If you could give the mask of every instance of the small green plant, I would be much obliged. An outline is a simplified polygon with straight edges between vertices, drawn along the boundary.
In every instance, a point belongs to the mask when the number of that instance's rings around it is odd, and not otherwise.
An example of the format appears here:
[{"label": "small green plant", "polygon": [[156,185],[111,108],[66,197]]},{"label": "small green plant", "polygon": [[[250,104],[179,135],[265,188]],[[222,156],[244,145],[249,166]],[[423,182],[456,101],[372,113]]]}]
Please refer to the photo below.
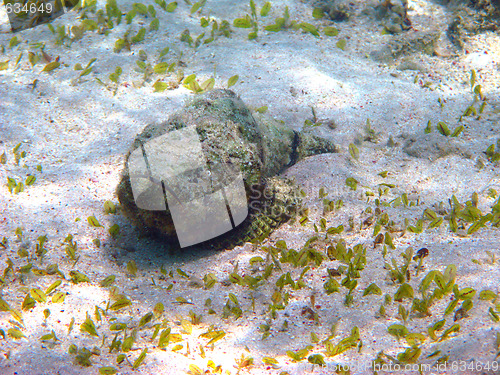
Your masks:
[{"label": "small green plant", "polygon": [[488,160],[492,162],[496,162],[500,161],[500,150],[498,151],[496,151],[495,144],[493,144],[489,146],[484,153],[485,153],[488,158]]},{"label": "small green plant", "polygon": [[64,243],[66,243],[65,248],[65,252],[67,257],[76,264],[79,258],[77,254],[78,249],[78,245],[76,241],[73,240],[73,236],[70,234],[64,239]]},{"label": "small green plant", "polygon": [[336,46],[343,51],[344,51],[347,45],[347,43],[345,39],[341,39],[337,41]]},{"label": "small green plant", "polygon": [[194,93],[197,94],[206,92],[212,90],[215,84],[215,80],[213,77],[206,80],[202,83],[200,85],[196,79],[196,74],[192,74],[183,79],[183,83],[184,87],[190,90]]},{"label": "small green plant", "polygon": [[79,75],[78,76],[73,82],[73,84],[77,84],[82,82],[82,78],[88,75],[92,72],[93,68],[92,66],[97,59],[96,58],[92,58],[87,64],[85,67],[82,67],[81,64],[77,63],[74,67],[75,72],[76,71],[80,71]]},{"label": "small green plant", "polygon": [[[462,115],[460,116],[459,121],[461,121],[466,117],[472,116],[476,116],[479,121],[487,103],[487,98],[483,95],[482,90],[482,86],[479,84],[477,84],[477,75],[475,70],[473,69],[470,74],[470,78],[469,81],[471,90],[474,95],[472,104],[468,106]],[[477,103],[481,103],[477,109],[475,107]]]},{"label": "small green plant", "polygon": [[111,82],[111,84],[107,84],[103,83],[100,79],[96,78],[96,79],[100,84],[105,86],[109,89],[113,91],[113,95],[116,95],[117,92],[119,87],[119,79],[122,73],[123,72],[121,67],[117,65],[114,72],[110,74],[108,78]]},{"label": "small green plant", "polygon": [[237,75],[233,75],[235,76],[230,77],[227,84],[228,88],[229,88],[235,85],[237,82],[239,78],[239,76]]},{"label": "small green plant", "polygon": [[359,150],[357,146],[353,143],[350,143],[349,146],[349,153],[354,160],[358,161],[359,159]]},{"label": "small green plant", "polygon": [[[26,177],[23,183],[23,178],[15,177],[11,177],[7,176],[7,182],[6,186],[11,194],[16,194],[20,193],[24,191],[26,187],[34,185],[37,179],[35,175],[30,173]],[[19,166],[22,159],[27,158],[27,153],[25,150],[21,150],[22,144],[23,143],[19,143],[13,148],[12,152],[14,155],[14,160],[15,166]],[[7,155],[4,151],[0,156],[0,164],[6,164],[8,160]],[[41,172],[42,168],[40,164],[36,168],[37,172]],[[22,168],[30,168],[25,164],[23,164]]]},{"label": "small green plant", "polygon": [[8,61],[0,61],[0,71],[7,70],[9,67],[9,61],[11,60],[6,60]]},{"label": "small green plant", "polygon": [[20,151],[20,149],[22,145],[22,143],[18,143],[13,149],[12,152],[14,155],[15,160],[15,164],[18,166],[21,159],[26,157],[26,151]]},{"label": "small green plant", "polygon": [[[454,130],[453,132],[450,131],[446,123],[442,121],[438,121],[437,128],[440,133],[445,136],[457,137],[464,129],[463,125],[458,125]],[[429,122],[425,132],[431,132],[426,130],[431,128],[430,127],[430,123]]]},{"label": "small green plant", "polygon": [[[233,22],[233,26],[239,28],[250,28],[253,30],[248,35],[248,39],[251,40],[256,39],[258,35],[258,23],[257,8],[255,4],[254,0],[250,0],[250,15],[247,14],[244,18],[236,18]],[[265,14],[267,15],[268,10]]]},{"label": "small green plant", "polygon": [[123,37],[116,40],[114,46],[114,52],[118,53],[122,51],[124,49],[128,51],[132,50],[131,49],[132,43],[129,37],[129,33],[127,32],[126,32]]},{"label": "small green plant", "polygon": [[296,21],[290,21],[290,17],[288,5],[287,7],[286,5],[283,17],[279,17],[275,19],[275,23],[265,26],[264,29],[266,31],[275,32],[279,32],[279,31],[288,29],[291,27],[296,27]]}]

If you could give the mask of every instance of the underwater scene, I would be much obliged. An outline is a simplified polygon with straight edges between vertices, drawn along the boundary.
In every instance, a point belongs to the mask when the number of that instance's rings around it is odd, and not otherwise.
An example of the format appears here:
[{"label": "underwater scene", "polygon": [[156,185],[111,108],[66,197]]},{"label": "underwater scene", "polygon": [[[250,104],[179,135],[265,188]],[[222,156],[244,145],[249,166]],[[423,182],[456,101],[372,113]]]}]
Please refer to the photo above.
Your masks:
[{"label": "underwater scene", "polygon": [[0,2],[0,375],[161,374],[285,374],[500,374],[500,0],[4,0]]}]

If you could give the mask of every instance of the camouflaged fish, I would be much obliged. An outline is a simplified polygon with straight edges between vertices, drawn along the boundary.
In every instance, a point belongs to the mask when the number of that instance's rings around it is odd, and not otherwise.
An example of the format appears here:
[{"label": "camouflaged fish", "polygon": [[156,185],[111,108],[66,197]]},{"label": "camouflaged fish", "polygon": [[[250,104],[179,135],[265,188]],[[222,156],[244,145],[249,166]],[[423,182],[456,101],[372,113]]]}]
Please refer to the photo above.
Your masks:
[{"label": "camouflaged fish", "polygon": [[[292,217],[300,211],[301,201],[298,187],[292,181],[276,176],[302,158],[312,155],[335,152],[335,146],[331,141],[308,132],[297,132],[263,114],[250,111],[239,97],[231,90],[213,90],[207,93],[195,96],[185,107],[173,115],[164,123],[148,125],[136,138],[127,156],[127,160],[117,192],[123,214],[137,226],[159,235],[175,244],[179,219],[174,223],[179,208],[190,205],[198,210],[199,215],[190,218],[195,222],[207,211],[200,205],[207,200],[198,199],[198,206],[192,204],[200,191],[216,193],[221,186],[229,186],[235,180],[227,170],[241,172],[243,194],[247,210],[244,219],[232,229],[199,245],[220,248],[230,248],[243,243],[264,239],[272,230]],[[176,175],[170,170],[162,176],[169,176],[155,179],[154,164],[159,157],[151,157],[143,163],[140,159],[156,150],[156,154],[170,155],[176,163],[189,171]],[[199,146],[192,146],[195,142],[175,143],[177,134],[195,135],[199,142]],[[186,220],[188,232],[198,233],[200,228]],[[218,185],[213,186],[214,172],[220,166],[227,166],[217,175]],[[228,211],[233,202],[227,202],[228,188],[224,196]],[[156,162],[161,168],[168,169],[168,163]],[[202,160],[206,170],[197,167],[198,160]],[[213,215],[212,224],[219,219],[218,215]],[[145,171],[142,175],[136,176],[141,168]],[[233,225],[236,217],[230,217]]]}]

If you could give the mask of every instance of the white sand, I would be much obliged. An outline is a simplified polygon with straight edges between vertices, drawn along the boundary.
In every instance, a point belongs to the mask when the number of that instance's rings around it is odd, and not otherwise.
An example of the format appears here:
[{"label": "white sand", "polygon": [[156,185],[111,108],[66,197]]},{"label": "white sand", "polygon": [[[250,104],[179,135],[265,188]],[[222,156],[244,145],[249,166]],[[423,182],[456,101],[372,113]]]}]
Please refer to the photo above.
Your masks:
[{"label": "white sand", "polygon": [[[158,339],[151,342],[154,320],[139,332],[129,359],[132,363],[146,346],[148,356],[135,374],[181,374],[193,363],[204,369],[209,358],[231,374],[238,372],[232,365],[243,354],[254,358],[254,364],[240,373],[332,373],[336,364],[352,365],[353,374],[372,373],[358,366],[370,364],[379,351],[395,356],[409,346],[386,333],[389,325],[400,322],[396,302],[387,307],[387,318],[375,318],[384,296],[361,296],[365,287],[374,282],[386,293],[394,294],[397,289],[388,279],[379,247],[373,249],[372,229],[343,233],[348,245],[367,244],[367,267],[361,274],[351,308],[343,305],[346,288],[327,297],[323,289],[328,269],[340,264],[330,260],[304,274],[307,287],[292,293],[289,304],[271,324],[271,336],[262,341],[258,326],[266,322],[273,284],[261,286],[254,292],[255,312],[251,306],[251,292],[247,287],[215,285],[210,291],[191,287],[174,271],[178,268],[200,278],[211,271],[223,281],[238,261],[240,275],[250,273],[249,258],[266,255],[249,244],[222,252],[203,251],[170,255],[160,242],[145,238],[137,239],[138,234],[121,215],[104,215],[103,204],[107,199],[118,203],[114,194],[126,152],[136,134],[150,122],[164,120],[192,94],[184,88],[154,94],[152,84],[163,76],[156,75],[140,89],[132,84],[142,76],[134,71],[140,48],[146,52],[149,64],[157,64],[159,51],[168,46],[172,49],[164,61],[173,62],[180,58],[186,64],[185,75],[195,73],[202,83],[216,71],[216,87],[226,87],[228,78],[237,74],[241,80],[232,88],[254,109],[266,105],[271,115],[300,130],[313,105],[319,118],[333,119],[337,125],[335,131],[326,127],[321,131],[340,145],[340,153],[310,157],[285,172],[305,188],[312,221],[304,227],[292,222],[272,233],[271,242],[284,238],[290,248],[298,249],[314,232],[311,223],[321,218],[320,187],[325,187],[331,199],[345,201],[342,210],[326,216],[328,226],[347,225],[351,215],[357,227],[368,215],[360,213],[368,206],[359,190],[354,193],[345,186],[345,178],[353,177],[376,191],[379,182],[396,184],[387,201],[405,193],[421,202],[418,207],[385,209],[393,220],[421,218],[423,210],[454,195],[463,203],[476,191],[479,195],[479,208],[487,213],[494,200],[486,196],[490,187],[500,191],[499,167],[487,161],[483,152],[499,138],[500,35],[488,32],[469,39],[463,52],[456,52],[444,36],[440,39],[440,53],[450,57],[432,57],[418,53],[407,57],[426,70],[414,84],[415,70],[396,70],[399,60],[387,65],[374,62],[365,55],[383,46],[391,39],[376,22],[360,15],[347,22],[334,24],[341,31],[337,37],[316,36],[298,31],[260,32],[258,41],[247,41],[248,30],[236,29],[230,38],[219,37],[216,42],[194,49],[179,41],[180,32],[189,27],[194,38],[202,32],[198,14],[189,16],[189,7],[181,1],[173,14],[156,7],[161,30],[147,33],[145,41],[132,47],[132,52],[113,53],[113,44],[128,28],[123,22],[106,36],[91,32],[68,47],[54,45],[55,38],[45,25],[16,34],[22,43],[12,49],[8,47],[12,34],[0,33],[0,45],[7,46],[0,62],[11,60],[9,69],[0,71],[0,154],[5,150],[9,162],[0,166],[0,181],[36,174],[36,183],[19,194],[10,194],[5,185],[0,188],[0,240],[4,235],[10,241],[7,249],[0,249],[0,271],[10,257],[16,269],[28,263],[16,254],[20,245],[13,231],[23,227],[23,243],[33,253],[37,237],[46,234],[48,252],[42,262],[32,261],[35,268],[57,263],[68,279],[73,268],[87,275],[93,283],[73,284],[64,280],[58,290],[68,293],[63,304],[41,303],[23,313],[25,339],[0,338],[0,374],[95,374],[100,366],[114,366],[123,374],[134,373],[126,362],[116,366],[116,353],[107,353],[113,335],[108,329],[110,316],[134,325],[160,301],[166,306],[164,316],[175,333],[180,333],[178,314],[187,319],[189,310],[204,316],[191,335],[182,334],[184,347],[178,352],[157,349]],[[400,255],[407,247],[430,249],[423,273],[455,264],[458,270],[457,284],[477,290],[470,316],[457,322],[462,330],[440,344],[429,339],[422,345],[421,363],[434,364],[438,358],[449,354],[449,361],[492,362],[497,354],[493,344],[500,328],[487,314],[492,303],[478,300],[479,290],[489,289],[499,293],[500,263],[489,264],[486,249],[500,258],[500,230],[487,228],[465,238],[449,232],[446,221],[442,227],[394,239],[396,249],[387,254],[402,263]],[[420,158],[410,156],[401,149],[410,136],[423,145],[445,140],[435,129],[437,121],[445,121],[452,130],[473,98],[469,84],[470,69],[475,69],[488,103],[481,120],[465,119],[466,130],[454,141],[466,156],[454,154],[430,161],[425,150]],[[322,370],[304,361],[295,364],[285,353],[311,344],[310,331],[325,340],[333,323],[339,321],[333,343],[347,336],[354,325],[359,327],[363,346],[360,354],[354,349],[327,359],[328,366]],[[106,307],[108,290],[99,286],[99,281],[111,274],[117,275],[115,284],[134,304],[97,322],[99,339],[79,331],[87,312],[93,316],[95,305]],[[434,27],[443,34],[450,17],[444,8],[431,1],[410,1],[413,27],[423,32]],[[28,275],[25,280],[7,278],[1,294],[12,308],[20,309],[28,289],[36,287],[45,290],[57,277]],[[312,20],[310,6],[291,0],[273,1],[271,13],[262,24],[268,25],[289,6],[292,19],[310,22],[319,27],[333,25],[328,19]],[[209,0],[200,14],[230,21],[249,12],[248,1]],[[46,53],[66,65],[50,73],[41,72],[44,61],[32,68],[27,58],[28,44],[44,40]],[[100,356],[93,355],[90,369],[75,365],[67,349],[72,342],[80,347],[100,346],[103,334],[108,338]],[[352,160],[346,147],[363,131],[367,118],[380,136],[380,143],[363,142],[358,163]],[[409,331],[426,333],[428,327],[441,318],[450,296],[432,305],[433,317],[409,319]],[[212,324],[227,333],[202,359],[198,345],[208,340],[197,337]],[[230,293],[236,294],[244,314],[239,320],[219,318]],[[79,260],[75,267],[65,256],[62,240],[71,232],[78,243]],[[109,83],[108,75],[119,65],[124,69],[116,95],[98,84],[93,78]],[[84,66],[95,57],[94,71],[75,86],[71,82],[80,74],[72,69],[77,62]],[[319,325],[301,315],[302,307],[310,305],[310,293],[315,293]],[[12,148],[21,141],[28,156],[14,166]],[[159,280],[161,265],[175,273],[173,290],[166,290],[172,279]],[[7,332],[13,325],[10,313],[0,311],[0,328]],[[77,24],[75,12],[56,19],[53,26]],[[281,369],[271,369],[260,361],[265,355],[277,358]],[[40,341],[41,336],[53,330],[61,341],[51,344]],[[116,222],[121,228],[122,235],[114,241],[106,229]],[[127,273],[126,264],[134,259],[139,269],[136,278]],[[85,219],[93,214],[105,228],[90,228]],[[208,316],[204,302],[209,297],[217,314]],[[284,268],[296,281],[302,269]],[[324,345],[314,344],[310,354],[324,353]],[[335,46],[340,38],[348,40],[345,52]],[[174,302],[180,295],[194,304],[179,305]],[[435,130],[428,135],[423,134],[429,119]],[[132,0],[119,2],[122,10],[130,9]],[[21,50],[25,52],[17,68],[12,67]],[[442,354],[427,360],[426,356],[438,348]],[[289,324],[288,332],[279,332],[285,318]],[[397,144],[393,148],[385,146],[390,135]],[[43,311],[48,307],[52,313],[44,324]],[[68,335],[70,318],[75,317],[74,330]],[[477,157],[486,163],[483,169],[476,168]],[[143,17],[137,16],[132,26],[135,31]],[[91,241],[98,236],[102,245],[99,249]],[[453,325],[453,314],[449,315],[445,328]],[[385,180],[376,173],[390,171]],[[437,98],[447,101],[441,110]],[[429,81],[433,90],[421,86]],[[44,172],[34,170],[41,163]],[[274,284],[279,270],[270,279]]]}]

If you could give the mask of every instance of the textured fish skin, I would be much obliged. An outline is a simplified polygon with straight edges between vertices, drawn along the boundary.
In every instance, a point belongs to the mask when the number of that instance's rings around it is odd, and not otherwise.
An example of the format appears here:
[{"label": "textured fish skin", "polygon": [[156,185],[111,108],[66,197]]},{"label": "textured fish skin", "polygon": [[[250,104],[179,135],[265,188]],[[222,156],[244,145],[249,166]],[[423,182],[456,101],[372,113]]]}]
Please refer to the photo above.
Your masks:
[{"label": "textured fish skin", "polygon": [[[227,248],[267,237],[274,229],[294,216],[300,209],[301,201],[298,187],[291,180],[275,177],[281,172],[301,159],[311,155],[336,151],[335,145],[331,141],[308,132],[297,132],[266,116],[250,111],[239,97],[231,90],[213,90],[205,94],[198,95],[182,109],[173,115],[164,123],[148,125],[135,139],[131,150],[127,156],[127,162],[131,153],[148,141],[169,132],[191,126],[195,127],[200,139],[201,146],[209,166],[224,163],[237,167],[241,171],[245,187],[249,209],[249,215],[240,225],[225,234],[199,245],[220,248]],[[123,213],[136,226],[161,236],[175,244],[176,240],[174,224],[169,211],[151,211],[138,208],[133,197],[127,163],[116,191]]]}]

